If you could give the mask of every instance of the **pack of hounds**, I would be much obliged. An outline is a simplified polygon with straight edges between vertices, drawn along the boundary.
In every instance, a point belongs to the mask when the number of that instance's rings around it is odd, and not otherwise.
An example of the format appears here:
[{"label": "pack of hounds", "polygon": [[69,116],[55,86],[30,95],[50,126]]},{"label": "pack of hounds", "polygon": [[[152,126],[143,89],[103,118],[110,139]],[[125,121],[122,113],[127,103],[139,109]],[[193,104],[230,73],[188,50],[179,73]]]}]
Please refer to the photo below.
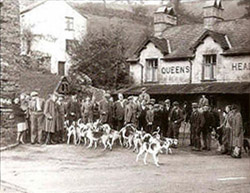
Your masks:
[{"label": "pack of hounds", "polygon": [[147,133],[142,129],[137,129],[135,125],[131,124],[126,125],[119,131],[113,129],[107,124],[102,124],[99,120],[95,121],[97,122],[84,124],[80,118],[77,122],[73,122],[69,125],[69,120],[65,121],[64,126],[67,131],[67,144],[71,143],[73,137],[73,143],[76,145],[80,145],[81,143],[89,148],[97,148],[98,144],[103,144],[103,150],[107,149],[112,150],[115,143],[119,143],[121,147],[124,147],[130,149],[137,153],[136,162],[138,162],[140,156],[144,155],[144,164],[147,165],[147,155],[150,154],[152,155],[155,165],[159,167],[159,160],[158,155],[161,153],[172,154],[171,146],[177,146],[178,140],[176,139],[161,137],[159,133],[161,128],[159,128],[152,134]]}]

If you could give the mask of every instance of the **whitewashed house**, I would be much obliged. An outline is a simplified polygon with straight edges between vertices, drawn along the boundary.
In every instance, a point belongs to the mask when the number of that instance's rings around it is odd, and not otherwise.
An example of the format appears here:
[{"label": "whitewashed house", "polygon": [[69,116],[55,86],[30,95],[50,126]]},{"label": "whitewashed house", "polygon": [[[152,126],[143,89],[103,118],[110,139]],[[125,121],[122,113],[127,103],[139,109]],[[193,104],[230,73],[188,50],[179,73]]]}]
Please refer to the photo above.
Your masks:
[{"label": "whitewashed house", "polygon": [[[49,57],[50,61],[50,72],[61,75],[67,75],[68,70],[71,64],[69,55],[67,53],[67,49],[72,42],[81,38],[87,33],[87,17],[81,14],[73,7],[69,3],[65,1],[50,0],[46,0],[32,5],[21,11],[20,18],[21,16],[21,25],[23,29],[25,28],[30,30],[34,35],[35,39],[32,43],[30,47],[30,51],[36,51],[40,52]],[[22,52],[24,53],[28,46],[22,41]]]},{"label": "whitewashed house", "polygon": [[135,85],[122,93],[129,95],[136,95],[140,93],[142,87],[146,87],[148,93],[159,101],[168,98],[172,101],[177,100],[181,102],[185,100],[192,102],[198,100],[201,94],[205,94],[209,99],[211,105],[222,109],[229,104],[236,103],[240,106],[244,121],[250,121],[250,27],[250,20],[241,18],[232,20],[225,20],[222,13],[224,11],[221,0],[207,1],[203,8],[203,23],[179,25],[177,16],[174,9],[168,6],[163,6],[157,9],[154,15],[154,35],[140,44],[134,54],[127,60],[130,64],[130,73],[134,80]]}]

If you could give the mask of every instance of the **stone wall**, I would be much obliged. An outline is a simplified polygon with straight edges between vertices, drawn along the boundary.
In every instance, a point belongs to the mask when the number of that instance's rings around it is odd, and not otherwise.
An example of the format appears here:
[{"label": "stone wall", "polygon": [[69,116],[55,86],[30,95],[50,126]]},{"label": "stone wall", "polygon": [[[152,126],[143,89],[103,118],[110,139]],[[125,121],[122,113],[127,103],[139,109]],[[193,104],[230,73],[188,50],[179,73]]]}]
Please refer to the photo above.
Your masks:
[{"label": "stone wall", "polygon": [[0,20],[0,53],[1,63],[0,82],[1,80],[0,95],[1,125],[1,146],[3,142],[11,143],[15,137],[15,132],[16,130],[14,124],[14,120],[10,118],[12,113],[11,104],[11,100],[15,95],[18,90],[17,80],[19,79],[18,65],[20,61],[20,33],[19,10],[19,0],[8,0],[0,2],[0,11],[1,15]]}]

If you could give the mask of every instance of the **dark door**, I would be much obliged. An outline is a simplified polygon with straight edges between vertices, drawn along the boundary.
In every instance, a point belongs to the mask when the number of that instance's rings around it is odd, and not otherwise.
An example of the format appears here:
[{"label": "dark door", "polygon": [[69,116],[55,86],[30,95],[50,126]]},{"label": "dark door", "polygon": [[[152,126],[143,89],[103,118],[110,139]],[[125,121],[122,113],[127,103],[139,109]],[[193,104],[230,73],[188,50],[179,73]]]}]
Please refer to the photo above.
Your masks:
[{"label": "dark door", "polygon": [[64,76],[65,74],[65,62],[61,61],[59,61],[58,64],[58,75]]}]

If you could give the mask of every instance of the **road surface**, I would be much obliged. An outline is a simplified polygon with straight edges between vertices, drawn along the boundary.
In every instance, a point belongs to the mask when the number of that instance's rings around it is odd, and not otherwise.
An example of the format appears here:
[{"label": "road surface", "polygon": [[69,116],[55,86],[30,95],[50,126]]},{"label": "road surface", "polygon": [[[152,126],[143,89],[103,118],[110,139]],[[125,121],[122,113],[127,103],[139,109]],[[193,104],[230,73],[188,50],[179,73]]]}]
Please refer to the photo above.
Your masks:
[{"label": "road surface", "polygon": [[59,145],[42,146],[36,145],[21,145],[13,149],[1,152],[1,191],[9,193],[21,192],[36,193],[123,193],[150,193],[183,192],[187,193],[200,192],[221,192],[225,193],[230,192],[238,192],[245,193],[250,192],[250,158],[244,155],[242,159],[234,159],[228,156],[216,154],[215,150],[211,152],[191,152],[189,147],[174,149],[172,155],[160,155],[159,159],[160,163],[160,168],[156,167],[153,163],[152,157],[148,155],[148,165],[144,165],[142,159],[138,163],[135,162],[136,154],[129,150],[116,147],[113,151],[104,151],[100,148],[96,149],[87,149],[82,146],[78,146],[61,144]]}]

